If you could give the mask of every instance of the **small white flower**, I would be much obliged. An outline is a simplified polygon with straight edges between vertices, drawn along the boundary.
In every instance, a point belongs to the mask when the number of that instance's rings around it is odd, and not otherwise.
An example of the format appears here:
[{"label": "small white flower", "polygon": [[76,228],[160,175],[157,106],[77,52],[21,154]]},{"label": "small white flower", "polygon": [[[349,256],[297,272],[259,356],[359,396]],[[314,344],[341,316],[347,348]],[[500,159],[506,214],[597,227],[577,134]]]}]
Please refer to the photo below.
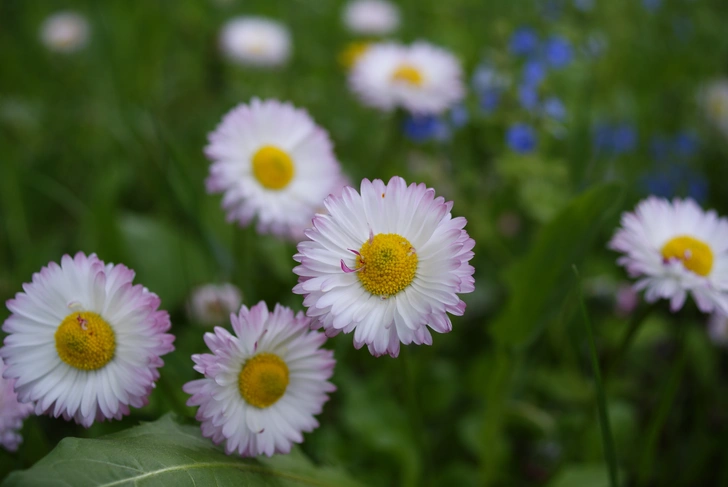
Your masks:
[{"label": "small white flower", "polygon": [[240,105],[228,113],[213,133],[209,134],[209,144],[205,149],[206,156],[213,161],[207,181],[207,191],[224,193],[222,204],[230,221],[237,221],[245,227],[257,216],[257,231],[288,238],[302,227],[306,227],[326,196],[335,191],[340,180],[340,168],[327,132],[315,124],[306,111],[278,101],[253,99],[249,105]]},{"label": "small white flower", "polygon": [[5,371],[7,367],[0,357],[0,446],[12,452],[16,451],[22,441],[22,437],[19,432],[22,426],[23,420],[31,414],[34,408],[33,404],[27,403],[28,404],[20,403],[14,390],[15,379],[4,379],[2,375]]},{"label": "small white flower", "polygon": [[272,455],[276,453],[289,453],[293,443],[302,443],[302,432],[309,432],[319,426],[313,415],[320,414],[329,394],[336,389],[328,380],[332,375],[335,362],[331,351],[320,348],[327,338],[323,334],[309,331],[310,320],[300,312],[295,315],[289,308],[277,305],[271,314],[263,301],[251,308],[241,307],[239,315],[231,316],[233,335],[219,326],[203,337],[213,354],[192,355],[196,370],[206,377],[189,382],[182,389],[192,396],[188,401],[188,406],[199,406],[196,417],[201,423],[202,434],[218,444],[224,441],[226,453],[238,452],[241,456]]},{"label": "small white flower", "polygon": [[350,87],[361,99],[364,104],[386,111],[401,107],[415,114],[440,114],[464,98],[465,91],[462,80],[462,70],[459,60],[448,51],[424,42],[417,42],[409,46],[393,43],[380,43],[371,45],[361,56],[351,69],[349,76]]},{"label": "small white flower", "polygon": [[706,84],[699,93],[699,101],[704,111],[707,118],[724,136],[728,137],[728,79],[719,79]]},{"label": "small white flower", "polygon": [[207,325],[220,325],[228,321],[230,314],[239,310],[242,302],[242,296],[240,291],[235,285],[228,283],[221,284],[209,284],[201,286],[193,290],[188,305],[188,311],[192,320],[200,324]]},{"label": "small white flower", "polygon": [[348,29],[355,34],[370,35],[386,35],[391,33],[396,30],[400,22],[399,8],[390,2],[382,0],[355,0],[346,4],[343,11],[343,20]]},{"label": "small white flower", "polygon": [[712,210],[705,212],[691,199],[670,201],[652,196],[640,203],[633,213],[623,213],[620,227],[609,244],[609,248],[625,254],[616,261],[626,268],[631,277],[639,278],[635,285],[636,290],[645,290],[645,300],[652,303],[661,298],[669,299],[671,311],[678,311],[683,305],[689,292],[693,296],[699,310],[708,313],[718,309],[728,313],[728,219],[719,216]]},{"label": "small white flower", "polygon": [[287,62],[290,56],[291,46],[290,34],[286,26],[276,21],[257,17],[239,17],[230,20],[224,25],[220,33],[220,46],[224,54],[231,60],[243,65],[267,67],[281,66]]},{"label": "small white flower", "polygon": [[48,49],[56,52],[69,53],[77,51],[85,47],[88,41],[90,28],[85,17],[75,12],[58,12],[48,17],[41,26],[40,35],[41,40]]}]

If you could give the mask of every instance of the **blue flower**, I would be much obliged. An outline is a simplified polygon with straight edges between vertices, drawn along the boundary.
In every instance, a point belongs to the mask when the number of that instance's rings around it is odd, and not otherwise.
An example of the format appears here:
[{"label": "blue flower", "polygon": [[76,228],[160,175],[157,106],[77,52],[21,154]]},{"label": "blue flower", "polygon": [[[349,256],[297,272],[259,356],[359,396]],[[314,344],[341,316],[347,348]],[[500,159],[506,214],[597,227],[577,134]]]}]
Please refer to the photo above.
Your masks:
[{"label": "blue flower", "polygon": [[534,129],[529,125],[521,123],[514,123],[508,130],[506,136],[506,140],[509,147],[514,151],[521,154],[525,154],[531,152],[535,149],[537,142],[537,137]]},{"label": "blue flower", "polygon": [[498,106],[500,101],[501,93],[502,93],[500,89],[490,89],[483,92],[480,96],[480,106],[487,114],[491,113],[496,110]]},{"label": "blue flower", "polygon": [[518,94],[519,102],[523,108],[529,111],[534,110],[538,105],[539,101],[538,92],[534,87],[524,84],[519,87]]},{"label": "blue flower", "polygon": [[403,129],[406,136],[410,139],[416,142],[424,142],[431,139],[444,140],[449,136],[449,129],[442,120],[435,116],[416,116],[408,115],[403,124]]},{"label": "blue flower", "polygon": [[685,158],[689,158],[693,156],[698,152],[699,146],[699,140],[694,134],[687,132],[679,132],[675,138],[675,149],[677,154]]},{"label": "blue flower", "polygon": [[558,36],[554,36],[547,40],[545,46],[545,56],[548,63],[555,68],[561,68],[569,64],[572,59],[572,50],[571,45],[567,39]]},{"label": "blue flower", "polygon": [[538,86],[542,82],[546,75],[546,68],[541,60],[531,59],[524,64],[522,72],[523,82],[526,84],[533,86]]},{"label": "blue flower", "polygon": [[638,139],[636,131],[631,125],[626,124],[622,124],[615,127],[613,134],[613,149],[616,154],[624,154],[632,151],[636,148]]},{"label": "blue flower", "polygon": [[453,107],[450,111],[449,116],[450,121],[454,128],[458,128],[463,126],[468,123],[469,118],[469,114],[467,108],[463,104],[458,104]]},{"label": "blue flower", "polygon": [[533,29],[527,27],[523,27],[516,30],[512,35],[510,39],[510,51],[512,54],[525,56],[533,53],[537,50],[539,42],[538,36]]},{"label": "blue flower", "polygon": [[559,121],[563,121],[566,117],[566,109],[561,100],[557,97],[552,96],[544,100],[542,107],[543,111],[546,116]]},{"label": "blue flower", "polygon": [[595,148],[598,152],[610,152],[612,149],[612,143],[613,139],[612,134],[612,127],[606,124],[600,123],[594,127],[593,136],[593,144]]}]

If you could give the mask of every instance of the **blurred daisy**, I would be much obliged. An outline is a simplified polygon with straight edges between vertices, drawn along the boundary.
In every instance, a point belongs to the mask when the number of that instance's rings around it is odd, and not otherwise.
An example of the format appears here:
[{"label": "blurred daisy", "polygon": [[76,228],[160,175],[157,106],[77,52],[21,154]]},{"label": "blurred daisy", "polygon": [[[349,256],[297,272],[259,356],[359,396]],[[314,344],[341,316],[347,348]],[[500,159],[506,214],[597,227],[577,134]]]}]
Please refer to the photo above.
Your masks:
[{"label": "blurred daisy", "polygon": [[232,284],[228,283],[221,284],[209,284],[201,286],[193,290],[188,305],[188,313],[195,322],[205,325],[220,325],[226,322],[229,318],[231,313],[238,311],[242,302],[242,296],[240,290]]},{"label": "blurred daisy", "polygon": [[89,26],[85,17],[75,12],[58,12],[48,17],[43,23],[40,30],[40,37],[42,42],[49,50],[64,53],[69,53],[77,51],[86,46],[89,36]]},{"label": "blurred daisy", "polygon": [[332,375],[335,362],[331,351],[320,348],[326,338],[323,334],[309,331],[309,320],[300,312],[294,316],[290,309],[277,304],[271,314],[265,303],[261,302],[249,309],[243,305],[238,316],[232,315],[233,334],[218,326],[213,333],[206,333],[204,339],[213,354],[198,354],[192,356],[197,371],[204,374],[205,378],[189,382],[183,386],[184,391],[193,396],[186,402],[190,406],[199,406],[196,417],[200,422],[203,436],[211,438],[216,445],[225,440],[225,451],[229,454],[236,451],[242,456],[271,455],[275,453],[289,453],[293,443],[302,443],[302,432],[309,432],[319,426],[313,415],[320,413],[329,393],[336,389],[328,380]]},{"label": "blurred daisy", "polygon": [[63,417],[88,427],[96,420],[119,419],[129,412],[129,406],[143,407],[159,375],[158,368],[164,364],[160,356],[172,351],[174,336],[164,333],[171,327],[167,311],[158,310],[160,299],[141,285],[132,285],[134,272],[123,265],[106,264],[94,254],[87,256],[80,252],[73,258],[65,254],[60,265],[52,262],[33,275],[32,283],[22,285],[24,290],[6,303],[11,313],[1,329],[8,334],[0,353],[8,367],[3,375],[7,379],[16,379],[15,389],[21,402],[35,402],[35,413]]},{"label": "blurred daisy", "polygon": [[448,51],[424,42],[417,42],[409,46],[392,43],[373,44],[358,60],[350,72],[349,83],[353,91],[361,98],[364,103],[384,111],[390,111],[400,106],[411,112],[418,114],[435,114],[442,113],[462,99],[464,95],[461,65],[457,58]]},{"label": "blurred daisy", "polygon": [[355,0],[346,4],[343,13],[343,20],[347,28],[352,32],[357,34],[372,35],[386,35],[391,33],[396,30],[400,22],[400,17],[398,7],[388,1],[378,0]]},{"label": "blurred daisy", "polygon": [[718,217],[715,211],[704,212],[692,199],[670,201],[652,196],[639,203],[634,213],[623,213],[621,220],[621,227],[609,243],[609,247],[624,254],[617,262],[625,267],[631,276],[639,278],[635,286],[636,290],[646,290],[645,299],[650,303],[662,298],[670,299],[670,307],[673,312],[679,310],[683,305],[689,291],[700,310],[707,313],[718,309],[728,313],[728,219]]},{"label": "blurred daisy", "polygon": [[287,237],[296,229],[308,226],[316,210],[339,183],[340,170],[327,132],[315,124],[306,111],[278,101],[253,99],[249,105],[241,104],[226,115],[215,131],[209,135],[209,144],[205,149],[206,156],[213,161],[207,181],[207,191],[224,193],[222,204],[230,221],[237,221],[245,227],[257,215],[257,231]]},{"label": "blurred daisy", "polygon": [[[13,388],[15,380],[4,379],[0,373],[0,445],[9,451],[15,452],[22,441],[22,437],[19,432],[22,427],[23,420],[31,414],[34,408],[32,404],[26,404],[18,402],[17,396]],[[7,368],[0,357],[0,372],[4,373]]]},{"label": "blurred daisy", "polygon": [[256,17],[237,17],[224,24],[220,34],[220,46],[224,54],[231,60],[244,65],[268,67],[280,66],[286,63],[290,56],[291,44],[290,34],[287,28],[281,23],[268,19]]},{"label": "blurred daisy", "polygon": [[363,180],[360,194],[350,187],[345,188],[340,197],[330,196],[324,203],[329,213],[316,215],[313,228],[305,233],[310,240],[299,243],[295,260],[301,264],[293,270],[300,277],[294,293],[303,294],[308,316],[314,318],[313,327],[323,327],[327,335],[354,332],[354,345],[359,348],[366,344],[373,355],[389,354],[394,357],[398,355],[401,343],[432,344],[432,338],[427,326],[440,333],[450,332],[452,325],[447,313],[462,315],[466,305],[456,294],[472,292],[474,288],[473,267],[469,265],[474,242],[463,228],[467,221],[461,217],[453,218],[450,212],[452,205],[423,184],[407,186],[401,177],[393,177],[386,186],[381,180]]},{"label": "blurred daisy", "polygon": [[699,99],[709,121],[719,130],[728,137],[728,79],[720,79],[705,85],[701,91]]},{"label": "blurred daisy", "polygon": [[[305,231],[312,227],[312,220],[316,213],[327,213],[322,200],[320,206],[316,208],[315,212],[311,214],[306,223],[307,224],[297,227],[291,227],[291,237],[293,241],[298,242],[305,239]],[[330,193],[331,195],[340,196],[344,188],[351,185],[350,179],[344,173],[339,173],[337,180],[334,184]]]}]

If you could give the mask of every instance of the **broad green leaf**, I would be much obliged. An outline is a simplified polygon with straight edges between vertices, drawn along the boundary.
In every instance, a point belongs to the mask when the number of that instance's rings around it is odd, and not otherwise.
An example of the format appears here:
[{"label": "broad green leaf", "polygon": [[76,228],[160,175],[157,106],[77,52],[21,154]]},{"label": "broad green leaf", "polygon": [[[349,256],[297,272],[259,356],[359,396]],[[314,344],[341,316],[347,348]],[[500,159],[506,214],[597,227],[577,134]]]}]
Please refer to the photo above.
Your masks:
[{"label": "broad green leaf", "polygon": [[133,486],[148,487],[157,486],[194,487],[239,485],[250,486],[360,486],[338,469],[316,467],[296,448],[290,455],[276,455],[270,458],[243,459],[235,455],[228,456],[209,440],[201,436],[199,426],[180,424],[169,414],[154,422],[143,424],[118,433],[95,439],[65,438],[54,450],[30,469],[11,474],[2,485],[6,487],[37,486],[112,487]]},{"label": "broad green leaf", "polygon": [[493,324],[491,330],[493,337],[503,345],[513,347],[522,347],[535,337],[550,317],[560,309],[573,281],[573,266],[581,263],[605,220],[617,208],[621,190],[617,184],[607,183],[587,191],[575,199],[550,222],[541,229],[528,253],[508,270],[505,276],[511,295],[505,309]]}]

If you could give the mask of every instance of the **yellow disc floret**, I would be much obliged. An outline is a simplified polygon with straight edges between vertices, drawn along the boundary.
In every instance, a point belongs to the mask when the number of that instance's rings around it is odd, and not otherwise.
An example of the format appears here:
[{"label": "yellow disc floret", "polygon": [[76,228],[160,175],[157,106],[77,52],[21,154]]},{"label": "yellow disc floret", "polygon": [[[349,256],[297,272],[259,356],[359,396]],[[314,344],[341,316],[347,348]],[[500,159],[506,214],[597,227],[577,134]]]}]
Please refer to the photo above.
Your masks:
[{"label": "yellow disc floret", "polygon": [[408,64],[402,64],[396,69],[392,75],[392,81],[397,81],[407,83],[414,86],[421,86],[424,80],[422,75],[420,71],[416,68]]},{"label": "yellow disc floret", "polygon": [[290,156],[282,150],[273,146],[263,146],[253,155],[252,162],[252,168],[254,176],[263,187],[273,190],[280,190],[286,187],[290,182],[294,175],[294,165]]},{"label": "yellow disc floret", "polygon": [[97,313],[85,311],[72,313],[65,318],[57,329],[55,335],[56,349],[61,360],[77,369],[90,371],[102,368],[114,357],[116,343],[114,331],[108,323]]},{"label": "yellow disc floret", "polygon": [[713,265],[713,253],[709,245],[702,241],[686,235],[680,235],[669,240],[663,247],[661,252],[664,260],[678,259],[682,261],[684,267],[689,270],[699,275],[704,276],[709,274]]},{"label": "yellow disc floret", "polygon": [[258,408],[266,408],[277,402],[284,394],[289,383],[289,371],[285,362],[277,355],[265,352],[256,355],[246,361],[239,375],[239,386],[240,394],[247,403]]},{"label": "yellow disc floret", "polygon": [[371,45],[369,42],[351,42],[343,49],[339,55],[339,61],[342,66],[347,69],[352,67],[364,53],[368,50]]},{"label": "yellow disc floret", "polygon": [[418,263],[418,258],[414,248],[407,239],[397,234],[378,234],[363,244],[359,251],[357,262],[358,277],[365,289],[374,295],[389,297],[398,293],[410,285],[415,276]]}]

